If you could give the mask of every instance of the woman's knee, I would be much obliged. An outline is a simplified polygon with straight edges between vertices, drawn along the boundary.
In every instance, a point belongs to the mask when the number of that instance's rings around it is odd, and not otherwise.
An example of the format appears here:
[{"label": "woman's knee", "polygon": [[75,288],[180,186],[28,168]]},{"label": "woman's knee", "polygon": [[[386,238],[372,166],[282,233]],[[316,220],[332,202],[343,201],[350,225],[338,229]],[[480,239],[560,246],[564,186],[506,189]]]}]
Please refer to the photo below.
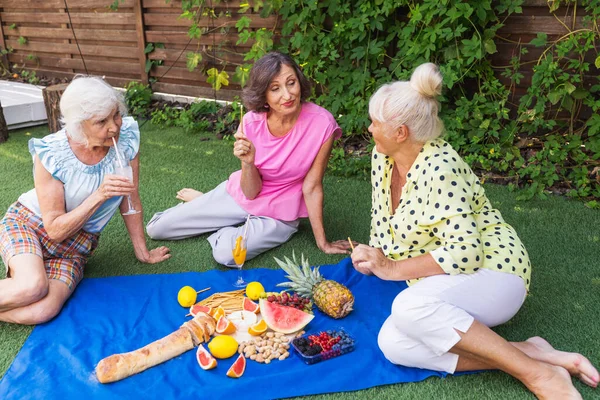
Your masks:
[{"label": "woman's knee", "polygon": [[146,231],[149,237],[155,240],[158,240],[165,239],[164,234],[165,232],[162,226],[160,218],[155,215],[148,223],[146,226]]},{"label": "woman's knee", "polygon": [[231,246],[222,244],[218,244],[213,247],[213,259],[220,264],[230,267],[236,266],[232,253]]},{"label": "woman's knee", "polygon": [[44,323],[49,321],[55,317],[61,310],[62,306],[51,302],[41,301],[37,303],[30,306],[28,310],[19,317],[17,317],[22,319],[18,323],[25,325],[35,325]]},{"label": "woman's knee", "polygon": [[389,316],[382,326],[379,332],[377,340],[378,346],[381,351],[385,357],[387,359],[391,362],[397,364],[396,359],[397,348],[396,343],[395,337],[399,335],[399,332]]},{"label": "woman's knee", "polygon": [[414,296],[407,292],[402,292],[397,296],[392,305],[391,319],[395,327],[402,332],[410,332],[414,330],[415,326],[422,317],[426,314],[427,302],[419,296]]},{"label": "woman's knee", "polygon": [[20,300],[27,304],[32,304],[41,300],[48,295],[49,287],[48,279],[44,276],[31,276],[18,283],[20,285],[19,296]]},{"label": "woman's knee", "polygon": [[424,345],[409,337],[397,329],[391,317],[389,317],[385,322],[381,328],[378,335],[378,346],[385,358],[393,364],[412,367],[420,367],[420,360],[415,360],[415,356],[418,358],[420,350]]}]

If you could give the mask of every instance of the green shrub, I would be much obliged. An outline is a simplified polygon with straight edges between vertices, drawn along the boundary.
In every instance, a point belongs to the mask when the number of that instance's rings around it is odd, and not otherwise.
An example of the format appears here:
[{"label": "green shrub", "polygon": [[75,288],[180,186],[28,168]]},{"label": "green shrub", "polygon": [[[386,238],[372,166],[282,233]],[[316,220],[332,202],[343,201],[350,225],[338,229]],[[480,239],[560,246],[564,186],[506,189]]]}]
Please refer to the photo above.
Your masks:
[{"label": "green shrub", "polygon": [[131,81],[126,85],[125,102],[131,115],[137,118],[147,118],[152,98],[152,92],[149,86],[135,81]]}]

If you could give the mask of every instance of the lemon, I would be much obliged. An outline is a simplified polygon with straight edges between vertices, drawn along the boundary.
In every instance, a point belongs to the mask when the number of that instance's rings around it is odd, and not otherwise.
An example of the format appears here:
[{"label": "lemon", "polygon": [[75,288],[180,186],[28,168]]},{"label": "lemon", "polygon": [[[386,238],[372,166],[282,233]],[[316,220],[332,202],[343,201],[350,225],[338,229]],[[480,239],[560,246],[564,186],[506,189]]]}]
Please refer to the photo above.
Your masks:
[{"label": "lemon", "polygon": [[236,354],[238,348],[238,344],[236,340],[232,337],[227,335],[215,336],[208,345],[209,350],[212,355],[217,358],[222,359],[228,358]]},{"label": "lemon", "polygon": [[188,286],[184,286],[179,290],[177,298],[180,305],[186,308],[190,307],[196,303],[197,296],[197,292],[192,287]]},{"label": "lemon", "polygon": [[263,286],[260,282],[255,281],[249,283],[246,288],[246,296],[252,300],[258,300],[265,292],[265,290]]}]

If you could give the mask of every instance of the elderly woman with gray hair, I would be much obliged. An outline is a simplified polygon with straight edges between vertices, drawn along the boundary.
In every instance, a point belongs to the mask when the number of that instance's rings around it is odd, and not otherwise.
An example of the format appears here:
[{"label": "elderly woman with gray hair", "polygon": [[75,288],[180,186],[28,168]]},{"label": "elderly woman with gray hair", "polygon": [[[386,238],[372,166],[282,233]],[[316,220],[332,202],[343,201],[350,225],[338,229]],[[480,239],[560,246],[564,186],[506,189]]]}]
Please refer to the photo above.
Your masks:
[{"label": "elderly woman with gray hair", "polygon": [[178,240],[214,231],[208,238],[216,261],[227,266],[235,266],[232,253],[232,239],[243,235],[241,225],[249,214],[247,249],[247,260],[287,241],[298,229],[300,218],[308,216],[318,248],[327,253],[346,253],[348,243],[344,241],[331,242],[327,240],[323,224],[323,192],[322,181],[334,140],[341,136],[341,130],[332,115],[326,110],[306,100],[310,93],[310,84],[291,57],[273,51],[258,60],[251,69],[249,83],[243,91],[243,101],[248,111],[236,133],[233,153],[241,162],[241,169],[230,175],[229,179],[206,194],[190,189],[182,189],[176,197],[185,202],[153,216],[147,227],[148,235],[155,239]]},{"label": "elderly woman with gray hair", "polygon": [[534,337],[522,342],[508,342],[490,329],[511,319],[520,309],[525,299],[531,279],[531,264],[525,248],[514,230],[490,203],[478,178],[452,147],[440,137],[444,128],[438,116],[439,105],[435,97],[441,94],[442,78],[437,67],[431,63],[418,66],[409,82],[397,82],[383,86],[371,98],[368,108],[372,123],[369,129],[376,145],[372,157],[372,216],[370,245],[358,245],[352,253],[353,266],[360,272],[388,280],[408,282],[409,287],[398,294],[391,307],[391,314],[382,326],[378,338],[379,346],[386,358],[394,364],[448,372],[499,369],[517,378],[539,398],[573,399],[581,398],[571,381],[569,373],[592,387],[597,387],[600,376],[589,360],[580,354],[558,351],[542,338]]},{"label": "elderly woman with gray hair", "polygon": [[[31,139],[28,146],[34,162],[34,189],[21,195],[16,203],[11,205],[0,223],[0,252],[7,269],[7,278],[0,281],[0,321],[31,325],[45,322],[57,315],[82,278],[87,260],[97,246],[99,235],[119,207],[125,215],[131,205],[135,210],[141,210],[138,188],[138,178],[140,133],[137,124],[131,117],[123,117],[126,109],[122,96],[100,78],[81,77],[73,80],[62,95],[60,107],[64,129],[40,139]],[[133,245],[137,259],[145,263],[157,263],[171,257],[166,246],[148,250],[145,241],[141,212],[123,217]],[[116,169],[130,163],[132,177],[115,175]],[[130,202],[122,201],[124,196],[130,196]],[[118,149],[113,147],[116,139]]]}]

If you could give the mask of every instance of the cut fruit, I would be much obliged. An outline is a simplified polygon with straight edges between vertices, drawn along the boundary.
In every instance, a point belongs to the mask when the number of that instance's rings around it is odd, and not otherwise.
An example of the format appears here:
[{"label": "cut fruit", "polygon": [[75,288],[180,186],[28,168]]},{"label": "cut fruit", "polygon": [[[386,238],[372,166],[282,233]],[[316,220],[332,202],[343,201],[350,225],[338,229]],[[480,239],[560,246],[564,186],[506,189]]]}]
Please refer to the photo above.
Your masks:
[{"label": "cut fruit", "polygon": [[256,323],[258,319],[257,315],[252,312],[246,311],[235,311],[231,313],[226,317],[234,324],[238,330],[246,330],[250,326]]},{"label": "cut fruit", "polygon": [[212,315],[212,308],[204,305],[196,304],[192,306],[191,306],[189,310],[190,315],[195,317],[198,312],[202,312],[209,315]]},{"label": "cut fruit", "polygon": [[221,316],[225,316],[225,310],[220,306],[215,309],[212,315],[214,319],[218,321]]},{"label": "cut fruit", "polygon": [[250,298],[245,297],[243,301],[243,310],[249,311],[254,313],[258,313],[260,310],[260,305],[256,303],[249,299]]},{"label": "cut fruit", "polygon": [[220,334],[230,334],[235,332],[236,330],[236,326],[229,320],[224,316],[221,316],[218,321],[216,327],[216,332]]},{"label": "cut fruit", "polygon": [[254,336],[258,336],[265,332],[267,332],[266,331],[268,327],[264,319],[257,323],[258,324],[253,325],[248,328],[248,333],[249,333]]},{"label": "cut fruit", "polygon": [[226,335],[221,335],[213,338],[208,345],[208,349],[212,355],[217,358],[222,359],[228,358],[234,355],[237,351],[238,347],[238,343],[233,337]]},{"label": "cut fruit", "polygon": [[199,345],[197,350],[196,355],[197,360],[201,368],[205,370],[209,370],[215,368],[217,365],[217,361],[203,345]]},{"label": "cut fruit", "polygon": [[265,299],[260,299],[260,308],[263,319],[269,328],[277,332],[285,333],[286,334],[296,332],[305,327],[315,316],[292,307],[277,304],[269,302]]},{"label": "cut fruit", "polygon": [[245,370],[246,364],[246,360],[243,354],[240,354],[240,355],[229,369],[226,374],[229,377],[234,378],[238,378],[242,376]]}]

